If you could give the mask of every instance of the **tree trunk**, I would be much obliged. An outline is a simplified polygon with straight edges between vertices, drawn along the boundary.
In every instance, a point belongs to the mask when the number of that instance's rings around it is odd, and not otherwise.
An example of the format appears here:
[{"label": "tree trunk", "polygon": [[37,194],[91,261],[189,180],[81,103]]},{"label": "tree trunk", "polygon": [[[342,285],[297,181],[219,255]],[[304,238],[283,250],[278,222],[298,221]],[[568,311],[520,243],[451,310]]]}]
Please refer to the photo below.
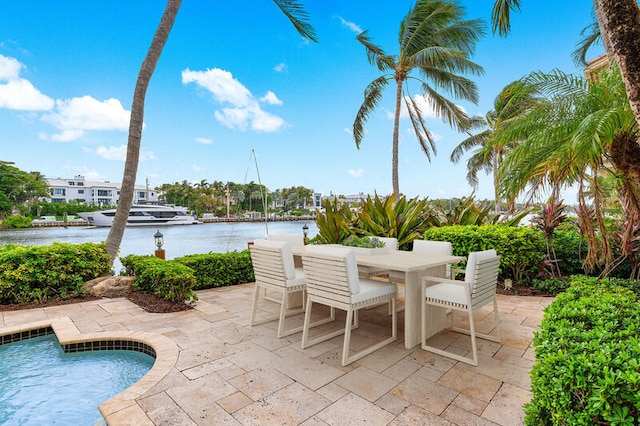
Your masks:
[{"label": "tree trunk", "polygon": [[139,157],[141,138],[144,116],[144,106],[146,91],[165,44],[168,38],[181,4],[181,0],[168,0],[164,12],[149,49],[140,69],[134,92],[131,114],[126,158],[119,200],[115,217],[106,241],[107,245],[107,250],[111,258],[112,265],[118,253],[125,229],[129,213],[133,200]]},{"label": "tree trunk", "polygon": [[603,40],[608,40],[608,44],[620,67],[628,98],[637,123],[640,127],[640,10],[636,0],[593,0],[600,27],[603,31]]},{"label": "tree trunk", "polygon": [[403,80],[399,79],[396,79],[397,84],[396,99],[393,136],[392,157],[392,178],[393,192],[397,201],[400,197],[399,186],[398,170],[399,132],[399,124],[401,108],[402,92],[402,86]]}]

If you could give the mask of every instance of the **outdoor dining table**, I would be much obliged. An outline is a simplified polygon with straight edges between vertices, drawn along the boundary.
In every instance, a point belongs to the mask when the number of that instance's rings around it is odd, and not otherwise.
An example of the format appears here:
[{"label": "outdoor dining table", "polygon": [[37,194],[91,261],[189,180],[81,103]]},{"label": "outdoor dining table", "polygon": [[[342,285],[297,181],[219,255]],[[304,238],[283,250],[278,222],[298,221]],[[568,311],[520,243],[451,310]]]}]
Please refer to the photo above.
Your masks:
[{"label": "outdoor dining table", "polygon": [[[465,257],[457,256],[429,255],[400,250],[381,254],[362,254],[356,250],[356,261],[359,266],[369,267],[403,273],[405,277],[405,309],[404,314],[405,318],[404,333],[405,348],[410,349],[420,344],[421,334],[421,311],[424,305],[421,300],[421,284],[423,276],[445,277],[447,264],[455,264],[465,259]],[[430,307],[427,319],[427,337],[434,335],[446,327],[446,308]],[[302,256],[304,252],[304,247],[293,250],[295,256]]]}]

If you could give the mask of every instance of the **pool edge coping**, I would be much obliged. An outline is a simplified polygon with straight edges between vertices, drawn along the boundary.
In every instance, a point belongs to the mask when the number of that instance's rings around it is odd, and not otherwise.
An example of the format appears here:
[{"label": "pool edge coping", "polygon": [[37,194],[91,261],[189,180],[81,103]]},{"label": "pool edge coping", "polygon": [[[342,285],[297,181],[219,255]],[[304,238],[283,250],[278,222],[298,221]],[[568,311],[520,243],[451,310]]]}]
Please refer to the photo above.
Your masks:
[{"label": "pool edge coping", "polygon": [[101,340],[122,340],[143,343],[151,347],[155,352],[155,360],[153,366],[142,378],[126,389],[97,406],[107,424],[129,425],[154,424],[135,400],[163,380],[176,364],[179,354],[179,349],[175,342],[166,336],[160,334],[147,332],[122,330],[116,331],[104,331],[88,333],[81,333],[69,317],[61,317],[0,328],[0,335],[6,335],[43,328],[51,327],[60,344],[63,345]]}]

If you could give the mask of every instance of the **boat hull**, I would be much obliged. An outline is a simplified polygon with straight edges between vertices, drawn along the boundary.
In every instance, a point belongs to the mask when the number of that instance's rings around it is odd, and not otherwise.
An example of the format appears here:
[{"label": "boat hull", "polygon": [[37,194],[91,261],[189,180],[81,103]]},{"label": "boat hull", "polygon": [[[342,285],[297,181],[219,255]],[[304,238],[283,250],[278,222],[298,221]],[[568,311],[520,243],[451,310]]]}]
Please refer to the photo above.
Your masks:
[{"label": "boat hull", "polygon": [[[201,223],[195,217],[190,215],[186,210],[163,206],[135,206],[131,208],[129,216],[127,220],[127,226],[156,226],[187,225],[197,224]],[[116,210],[111,208],[110,210],[78,213],[79,216],[86,220],[92,225],[100,227],[108,227],[112,226]]]}]

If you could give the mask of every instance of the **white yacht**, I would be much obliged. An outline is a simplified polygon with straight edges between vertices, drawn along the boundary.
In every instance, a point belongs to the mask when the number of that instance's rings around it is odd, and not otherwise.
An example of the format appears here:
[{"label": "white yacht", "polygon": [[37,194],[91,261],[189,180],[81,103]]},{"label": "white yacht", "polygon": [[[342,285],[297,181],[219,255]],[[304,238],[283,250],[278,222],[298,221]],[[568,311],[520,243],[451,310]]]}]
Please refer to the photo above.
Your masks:
[{"label": "white yacht", "polygon": [[[127,226],[148,226],[171,225],[188,225],[201,223],[197,219],[188,212],[186,208],[160,205],[132,205],[127,222]],[[78,213],[79,216],[88,221],[91,225],[105,227],[111,227],[115,216],[116,209],[110,209],[99,211]]]}]

